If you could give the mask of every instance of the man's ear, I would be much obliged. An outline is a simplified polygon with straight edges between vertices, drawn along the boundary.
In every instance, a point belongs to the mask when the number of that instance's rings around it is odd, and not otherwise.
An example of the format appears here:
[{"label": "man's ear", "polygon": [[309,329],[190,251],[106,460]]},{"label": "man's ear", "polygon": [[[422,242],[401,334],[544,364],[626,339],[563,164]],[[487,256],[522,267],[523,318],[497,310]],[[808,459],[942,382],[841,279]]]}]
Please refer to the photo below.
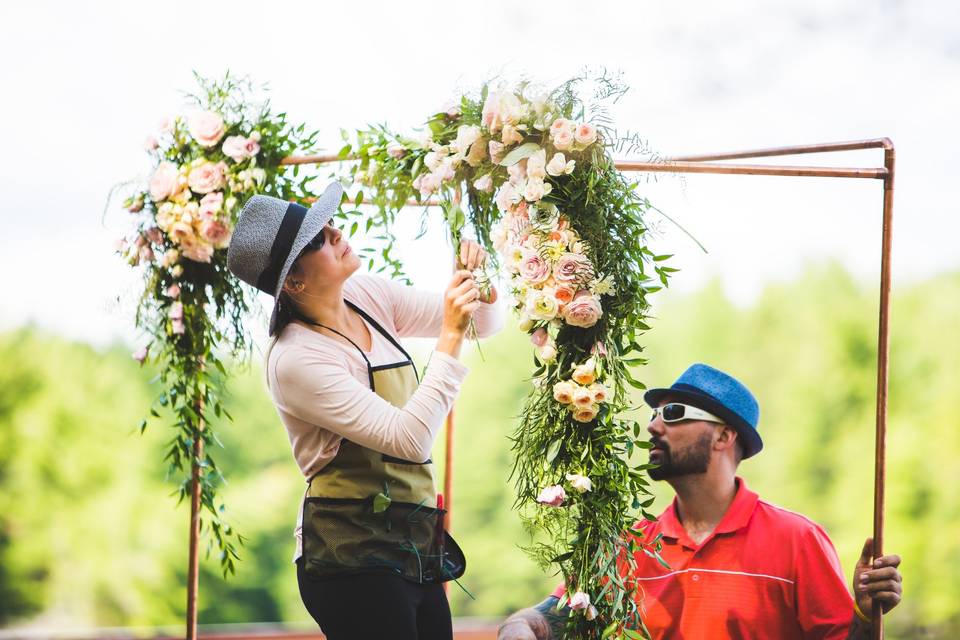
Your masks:
[{"label": "man's ear", "polygon": [[715,443],[720,449],[727,449],[737,446],[738,434],[735,429],[734,429],[728,425],[723,425],[722,429],[719,430],[719,434]]}]

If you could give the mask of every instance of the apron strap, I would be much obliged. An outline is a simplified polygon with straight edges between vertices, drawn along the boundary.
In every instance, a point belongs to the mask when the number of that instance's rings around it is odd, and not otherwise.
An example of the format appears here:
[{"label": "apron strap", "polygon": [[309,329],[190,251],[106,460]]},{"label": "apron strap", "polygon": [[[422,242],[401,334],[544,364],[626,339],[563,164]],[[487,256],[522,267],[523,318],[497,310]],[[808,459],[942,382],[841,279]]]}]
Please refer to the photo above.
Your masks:
[{"label": "apron strap", "polygon": [[345,303],[355,311],[370,324],[390,342],[412,363],[412,359],[405,349],[401,345],[391,334],[384,329],[370,316],[356,305],[350,301],[345,299]]}]

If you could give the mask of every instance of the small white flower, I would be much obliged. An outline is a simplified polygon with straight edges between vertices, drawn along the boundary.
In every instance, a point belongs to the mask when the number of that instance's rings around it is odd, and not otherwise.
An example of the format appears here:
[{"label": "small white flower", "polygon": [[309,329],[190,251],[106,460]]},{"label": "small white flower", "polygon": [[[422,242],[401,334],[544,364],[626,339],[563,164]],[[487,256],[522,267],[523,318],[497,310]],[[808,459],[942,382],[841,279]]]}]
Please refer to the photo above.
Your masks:
[{"label": "small white flower", "polygon": [[588,477],[578,474],[566,474],[566,478],[577,492],[584,493],[592,490],[592,482]]}]

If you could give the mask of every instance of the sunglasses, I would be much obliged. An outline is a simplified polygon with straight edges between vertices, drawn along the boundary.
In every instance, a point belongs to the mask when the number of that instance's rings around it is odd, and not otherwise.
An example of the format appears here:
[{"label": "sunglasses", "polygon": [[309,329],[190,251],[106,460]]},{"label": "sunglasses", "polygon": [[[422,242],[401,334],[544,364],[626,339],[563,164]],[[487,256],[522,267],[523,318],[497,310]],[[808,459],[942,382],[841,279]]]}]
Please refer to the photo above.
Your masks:
[{"label": "sunglasses", "polygon": [[660,416],[665,423],[674,423],[689,420],[699,420],[725,424],[725,421],[710,413],[693,406],[680,403],[671,403],[655,408],[650,420],[651,422]]}]

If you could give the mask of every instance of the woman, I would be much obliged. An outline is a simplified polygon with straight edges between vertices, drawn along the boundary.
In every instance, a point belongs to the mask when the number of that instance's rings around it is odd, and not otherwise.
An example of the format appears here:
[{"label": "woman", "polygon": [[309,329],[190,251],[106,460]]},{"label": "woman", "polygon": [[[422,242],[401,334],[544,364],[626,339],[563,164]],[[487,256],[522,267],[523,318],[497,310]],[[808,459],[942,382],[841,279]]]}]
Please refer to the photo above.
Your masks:
[{"label": "woman", "polygon": [[[361,263],[340,231],[328,223],[341,199],[341,188],[334,183],[310,209],[265,196],[255,196],[244,206],[227,255],[231,270],[246,281],[275,296],[276,304],[270,326],[271,344],[266,357],[267,385],[289,436],[295,458],[308,483],[297,526],[297,576],[303,603],[330,640],[385,637],[416,640],[453,638],[449,608],[441,583],[463,574],[464,557],[442,526],[444,510],[433,479],[430,451],[468,370],[457,360],[471,316],[481,337],[500,329],[494,293],[484,301],[470,272],[484,262],[487,254],[473,241],[461,245],[462,269],[456,271],[444,295],[429,294],[368,275],[354,275]],[[437,343],[422,381],[398,337],[438,337]]]}]

